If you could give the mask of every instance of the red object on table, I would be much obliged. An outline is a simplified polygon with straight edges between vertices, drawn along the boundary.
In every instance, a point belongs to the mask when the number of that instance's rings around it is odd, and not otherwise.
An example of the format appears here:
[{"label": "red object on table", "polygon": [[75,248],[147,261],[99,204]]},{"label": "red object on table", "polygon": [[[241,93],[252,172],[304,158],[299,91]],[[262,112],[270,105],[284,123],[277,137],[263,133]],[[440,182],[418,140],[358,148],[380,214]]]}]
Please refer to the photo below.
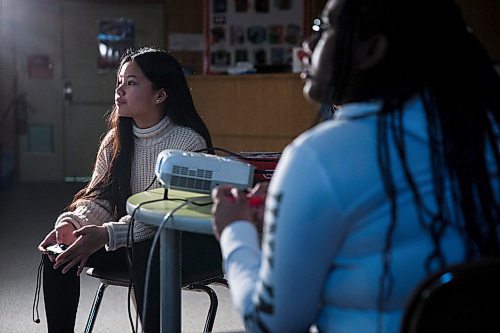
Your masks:
[{"label": "red object on table", "polygon": [[255,167],[254,180],[254,184],[261,182],[270,181],[272,177],[277,164],[281,156],[281,152],[240,152],[236,158],[240,160],[253,165]]}]

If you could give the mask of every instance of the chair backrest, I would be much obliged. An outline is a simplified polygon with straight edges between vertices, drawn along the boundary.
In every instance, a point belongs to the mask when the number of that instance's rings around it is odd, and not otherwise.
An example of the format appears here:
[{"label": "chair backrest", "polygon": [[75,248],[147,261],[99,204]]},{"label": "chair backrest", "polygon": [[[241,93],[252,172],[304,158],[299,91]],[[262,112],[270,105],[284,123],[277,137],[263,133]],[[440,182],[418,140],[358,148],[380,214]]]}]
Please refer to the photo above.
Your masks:
[{"label": "chair backrest", "polygon": [[449,267],[427,278],[422,284],[417,287],[405,310],[400,333],[463,332],[500,332],[500,260],[486,260],[484,261],[467,263]]}]

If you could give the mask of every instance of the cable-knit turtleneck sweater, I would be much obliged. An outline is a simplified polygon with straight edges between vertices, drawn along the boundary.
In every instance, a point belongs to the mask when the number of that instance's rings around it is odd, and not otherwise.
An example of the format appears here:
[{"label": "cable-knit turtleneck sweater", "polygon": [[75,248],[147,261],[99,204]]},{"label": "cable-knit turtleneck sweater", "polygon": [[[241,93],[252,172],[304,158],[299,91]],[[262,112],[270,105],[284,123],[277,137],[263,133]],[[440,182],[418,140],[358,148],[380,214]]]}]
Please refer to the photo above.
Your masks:
[{"label": "cable-knit turtleneck sweater", "polygon": [[[143,129],[133,126],[134,142],[135,147],[132,159],[131,172],[131,190],[133,194],[143,191],[151,184],[155,177],[154,168],[158,154],[165,149],[177,149],[192,151],[206,148],[205,140],[193,129],[179,126],[171,123],[168,117],[164,117],[159,123],[150,128]],[[106,246],[106,250],[114,250],[127,245],[127,237],[129,225],[131,219],[130,215],[122,216],[117,223],[111,213],[109,202],[101,200],[81,199],[76,202],[76,207],[74,211],[62,213],[55,223],[69,222],[78,229],[86,225],[103,225],[107,228],[109,241]],[[99,176],[107,170],[111,159],[111,142],[116,132],[112,130],[107,133],[100,146],[91,180],[88,189],[92,188]],[[136,242],[152,238],[157,228],[137,221],[134,223],[133,238]],[[151,188],[157,187],[160,185],[156,182]]]}]

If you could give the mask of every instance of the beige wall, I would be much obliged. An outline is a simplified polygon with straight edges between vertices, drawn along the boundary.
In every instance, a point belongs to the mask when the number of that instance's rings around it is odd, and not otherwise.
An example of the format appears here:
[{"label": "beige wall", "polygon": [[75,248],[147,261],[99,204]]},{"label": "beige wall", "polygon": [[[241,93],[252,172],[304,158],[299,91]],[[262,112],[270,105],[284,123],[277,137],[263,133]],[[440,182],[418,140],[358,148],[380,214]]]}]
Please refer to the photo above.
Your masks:
[{"label": "beige wall", "polygon": [[225,76],[190,76],[188,80],[196,107],[210,129],[214,145],[223,148],[236,152],[245,151],[280,151],[298,135],[312,126],[318,106],[306,101],[302,92],[303,83],[297,74],[267,74],[265,75]]}]

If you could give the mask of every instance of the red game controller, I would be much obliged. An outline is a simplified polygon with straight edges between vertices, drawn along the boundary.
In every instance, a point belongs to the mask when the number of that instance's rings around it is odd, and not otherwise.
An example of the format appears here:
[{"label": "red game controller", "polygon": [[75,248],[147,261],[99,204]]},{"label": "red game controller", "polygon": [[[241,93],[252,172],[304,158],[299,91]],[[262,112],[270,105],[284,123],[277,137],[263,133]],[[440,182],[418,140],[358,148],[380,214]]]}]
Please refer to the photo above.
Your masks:
[{"label": "red game controller", "polygon": [[264,204],[265,201],[263,197],[259,196],[256,196],[248,198],[248,202],[251,208],[252,207],[258,207]]},{"label": "red game controller", "polygon": [[[249,206],[255,208],[260,206],[264,204],[265,201],[263,197],[259,196],[255,196],[248,198],[248,200]],[[226,197],[232,202],[236,201],[235,200],[235,198],[233,196],[229,195]]]}]

